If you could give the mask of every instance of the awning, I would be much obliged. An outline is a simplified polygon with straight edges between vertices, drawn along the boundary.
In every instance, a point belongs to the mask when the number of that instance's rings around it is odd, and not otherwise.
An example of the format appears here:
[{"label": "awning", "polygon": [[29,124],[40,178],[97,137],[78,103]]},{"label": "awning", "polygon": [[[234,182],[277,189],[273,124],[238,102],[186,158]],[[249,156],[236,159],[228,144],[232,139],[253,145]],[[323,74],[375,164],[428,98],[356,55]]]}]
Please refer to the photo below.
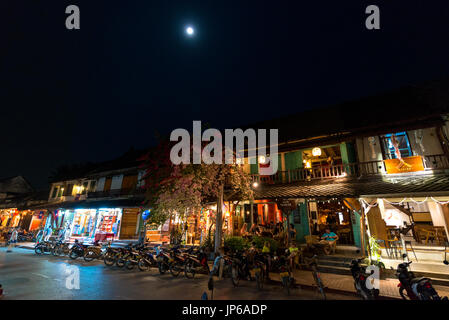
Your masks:
[{"label": "awning", "polygon": [[325,198],[384,197],[405,197],[428,196],[449,196],[449,175],[435,175],[431,174],[421,175],[417,175],[397,176],[387,176],[355,179],[347,178],[306,182],[298,182],[287,184],[265,185],[261,184],[255,191],[255,199],[290,198]]},{"label": "awning", "polygon": [[86,200],[65,202],[53,203],[49,203],[44,205],[40,205],[29,209],[33,210],[46,209],[50,210],[63,209],[88,209],[111,208],[133,208],[143,206],[144,198],[130,198],[128,199],[116,199],[92,200]]}]

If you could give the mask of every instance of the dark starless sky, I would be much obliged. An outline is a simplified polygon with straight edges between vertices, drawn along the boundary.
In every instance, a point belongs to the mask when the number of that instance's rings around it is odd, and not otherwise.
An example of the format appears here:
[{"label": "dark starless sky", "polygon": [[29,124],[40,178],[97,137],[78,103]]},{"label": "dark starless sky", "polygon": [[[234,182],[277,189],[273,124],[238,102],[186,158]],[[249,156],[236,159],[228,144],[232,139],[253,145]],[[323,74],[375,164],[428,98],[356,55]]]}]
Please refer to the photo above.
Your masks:
[{"label": "dark starless sky", "polygon": [[[218,128],[229,128],[377,93],[409,84],[446,77],[449,70],[449,1],[315,1],[209,0],[205,1],[171,0],[120,1],[2,0],[0,4],[0,92],[1,138],[0,177],[22,174],[37,187],[45,186],[50,172],[60,164],[107,160],[120,155],[131,147],[142,148],[155,144],[154,132],[167,133],[176,128],[191,128],[193,120],[200,120]],[[370,4],[379,5],[381,12],[381,31],[370,31],[365,28],[365,7]],[[81,13],[81,30],[66,30],[65,25],[65,7],[70,4],[79,5]],[[188,23],[196,28],[196,37],[187,39],[183,30]]]}]

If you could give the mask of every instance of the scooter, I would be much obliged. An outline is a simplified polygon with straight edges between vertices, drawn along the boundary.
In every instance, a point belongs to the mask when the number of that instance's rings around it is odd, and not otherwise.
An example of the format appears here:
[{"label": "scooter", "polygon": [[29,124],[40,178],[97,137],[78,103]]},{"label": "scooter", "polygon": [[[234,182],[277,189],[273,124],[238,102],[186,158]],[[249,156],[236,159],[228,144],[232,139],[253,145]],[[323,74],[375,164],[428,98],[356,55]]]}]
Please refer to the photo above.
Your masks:
[{"label": "scooter", "polygon": [[88,246],[83,244],[80,244],[78,240],[76,239],[74,244],[71,248],[69,252],[69,257],[74,260],[78,258],[79,257],[83,257],[86,250]]},{"label": "scooter", "polygon": [[398,285],[400,296],[405,300],[448,300],[448,298],[446,297],[441,298],[433,287],[431,283],[431,279],[426,277],[416,278],[413,272],[408,270],[409,267],[412,262],[404,262],[398,265],[397,269],[396,274],[400,282]]},{"label": "scooter", "polygon": [[379,289],[372,288],[372,289],[367,288],[366,281],[369,275],[367,275],[365,267],[362,267],[361,264],[362,259],[358,259],[356,260],[352,260],[350,267],[350,270],[354,280],[354,286],[357,292],[362,298],[364,300],[374,300],[378,298],[379,294]]}]

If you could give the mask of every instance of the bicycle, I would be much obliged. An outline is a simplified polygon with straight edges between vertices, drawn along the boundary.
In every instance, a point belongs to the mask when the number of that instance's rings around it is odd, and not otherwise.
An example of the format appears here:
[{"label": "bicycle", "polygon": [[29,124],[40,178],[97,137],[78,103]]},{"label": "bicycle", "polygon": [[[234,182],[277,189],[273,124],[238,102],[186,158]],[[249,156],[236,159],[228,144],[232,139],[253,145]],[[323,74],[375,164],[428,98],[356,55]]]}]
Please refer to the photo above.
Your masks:
[{"label": "bicycle", "polygon": [[326,294],[324,290],[325,287],[322,281],[321,276],[317,268],[317,255],[314,255],[311,259],[305,258],[306,263],[311,269],[314,280],[318,290],[322,296],[324,301],[325,299],[326,301]]}]

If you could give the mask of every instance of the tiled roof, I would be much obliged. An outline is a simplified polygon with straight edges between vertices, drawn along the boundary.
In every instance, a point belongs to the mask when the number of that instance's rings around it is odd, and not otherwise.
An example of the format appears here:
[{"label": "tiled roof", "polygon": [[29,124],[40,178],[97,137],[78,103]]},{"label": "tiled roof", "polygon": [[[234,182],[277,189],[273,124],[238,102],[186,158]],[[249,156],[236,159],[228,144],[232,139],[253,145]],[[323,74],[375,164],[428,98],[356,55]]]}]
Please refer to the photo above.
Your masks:
[{"label": "tiled roof", "polygon": [[418,196],[416,195],[428,196],[449,195],[449,175],[445,174],[435,175],[425,174],[427,175],[417,175],[378,177],[354,179],[340,178],[342,179],[325,180],[306,182],[299,182],[287,184],[267,185],[260,185],[255,191],[255,199],[290,198],[317,198],[340,197],[397,196]]}]

